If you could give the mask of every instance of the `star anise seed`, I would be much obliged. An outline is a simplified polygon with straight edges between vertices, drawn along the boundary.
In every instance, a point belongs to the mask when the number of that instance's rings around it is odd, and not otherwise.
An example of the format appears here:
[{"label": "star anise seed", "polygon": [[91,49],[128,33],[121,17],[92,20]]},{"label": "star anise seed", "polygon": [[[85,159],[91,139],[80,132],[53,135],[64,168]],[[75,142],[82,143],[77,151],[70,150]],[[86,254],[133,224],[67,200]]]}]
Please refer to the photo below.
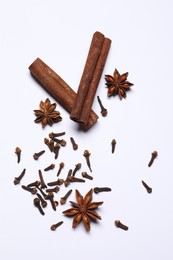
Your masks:
[{"label": "star anise seed", "polygon": [[70,201],[70,202],[73,207],[67,210],[63,211],[64,214],[69,217],[74,217],[72,225],[73,228],[77,228],[75,227],[82,221],[84,225],[86,230],[89,231],[90,229],[90,221],[102,220],[101,219],[101,218],[95,210],[101,205],[104,203],[102,202],[91,202],[92,200],[93,189],[92,189],[85,195],[84,199],[83,197],[77,189],[76,192],[76,197],[77,203]]},{"label": "star anise seed", "polygon": [[120,74],[116,68],[112,76],[110,75],[105,75],[105,79],[106,81],[105,85],[107,86],[108,90],[107,95],[109,96],[107,97],[114,96],[118,95],[120,99],[125,98],[126,98],[126,91],[128,91],[133,84],[128,81],[127,82],[128,72],[121,75]]},{"label": "star anise seed", "polygon": [[51,104],[50,100],[48,98],[44,101],[46,102],[41,101],[39,107],[40,105],[40,109],[36,110],[34,110],[34,112],[36,116],[35,123],[42,123],[42,128],[44,128],[47,124],[51,126],[55,123],[60,122],[62,119],[61,115],[60,117],[60,112],[55,110],[56,106],[56,104],[54,103]]}]

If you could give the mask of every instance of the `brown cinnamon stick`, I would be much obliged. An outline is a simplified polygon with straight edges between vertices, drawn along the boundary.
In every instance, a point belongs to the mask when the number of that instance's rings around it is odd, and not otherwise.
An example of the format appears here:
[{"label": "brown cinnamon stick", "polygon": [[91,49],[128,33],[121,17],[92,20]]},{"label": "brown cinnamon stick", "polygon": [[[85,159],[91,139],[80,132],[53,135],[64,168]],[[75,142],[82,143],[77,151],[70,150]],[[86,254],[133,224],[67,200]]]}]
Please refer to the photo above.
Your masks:
[{"label": "brown cinnamon stick", "polygon": [[111,40],[109,39],[104,37],[104,35],[99,32],[95,32],[93,36],[85,65],[78,89],[77,94],[74,105],[71,112],[70,117],[73,120],[85,125],[87,124],[89,117],[89,113],[90,113],[94,98],[98,85],[101,76],[106,60],[110,48]]},{"label": "brown cinnamon stick", "polygon": [[87,124],[89,117],[89,116],[94,99],[98,86],[106,61],[110,47],[111,44],[111,40],[107,38],[105,38],[103,43],[100,55],[96,66],[92,80],[90,84],[86,98],[82,108],[82,112],[80,116],[79,122],[85,125]]},{"label": "brown cinnamon stick", "polygon": [[[76,94],[73,90],[64,80],[39,58],[37,58],[29,67],[29,69],[31,73],[38,81],[55,99],[62,107],[70,113],[74,104],[76,98]],[[98,118],[97,114],[93,111],[91,111],[87,125],[83,127],[84,130],[88,130],[97,120]]]}]

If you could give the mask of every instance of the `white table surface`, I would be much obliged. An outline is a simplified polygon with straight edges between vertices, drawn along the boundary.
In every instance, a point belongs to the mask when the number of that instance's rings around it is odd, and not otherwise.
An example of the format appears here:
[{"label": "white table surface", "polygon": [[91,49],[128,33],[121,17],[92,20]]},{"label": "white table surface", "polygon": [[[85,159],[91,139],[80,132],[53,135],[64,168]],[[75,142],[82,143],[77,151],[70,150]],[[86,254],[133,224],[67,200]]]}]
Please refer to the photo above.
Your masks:
[{"label": "white table surface", "polygon": [[[172,242],[173,238],[173,184],[172,149],[173,145],[172,104],[173,92],[172,74],[173,56],[173,32],[172,28],[173,22],[172,10],[173,5],[171,0],[119,1],[108,0],[86,1],[32,0],[28,1],[16,0],[7,0],[0,4],[0,39],[1,99],[0,106],[1,116],[0,159],[1,163],[0,200],[1,213],[0,222],[0,255],[2,260],[57,259],[85,259],[152,260],[173,260]],[[95,98],[93,109],[100,116],[97,124],[87,132],[78,132],[75,123],[69,119],[69,114],[57,103],[57,109],[61,114],[63,118],[62,122],[52,127],[47,126],[43,131],[40,124],[35,124],[33,109],[37,109],[40,101],[49,98],[52,102],[56,102],[31,78],[28,67],[38,56],[53,69],[76,91],[78,86],[85,62],[93,33],[98,30],[113,41],[97,92],[108,111],[108,116],[104,119],[100,113],[100,108]],[[33,204],[33,196],[13,184],[14,177],[19,175],[22,170],[26,167],[26,174],[21,183],[25,184],[38,179],[38,169],[43,169],[51,163],[56,163],[55,171],[44,173],[46,181],[55,180],[56,172],[60,162],[64,160],[65,166],[61,176],[64,179],[69,169],[74,167],[76,163],[81,162],[83,171],[88,170],[83,155],[85,148],[91,152],[92,175],[95,179],[84,184],[70,184],[73,191],[70,200],[75,200],[75,189],[79,190],[83,195],[91,188],[98,186],[107,186],[113,189],[108,193],[93,194],[93,201],[105,201],[98,211],[103,219],[96,224],[92,222],[90,233],[86,232],[82,224],[75,229],[71,229],[72,219],[63,216],[62,211],[70,207],[69,202],[53,211],[49,205],[45,210],[45,217],[41,216]],[[127,94],[127,99],[120,101],[118,97],[107,98],[107,90],[105,86],[104,74],[112,74],[116,67],[121,73],[129,72],[128,80],[135,84]],[[66,131],[67,146],[61,150],[59,157],[56,161],[44,144],[43,140],[51,131],[56,132]],[[114,222],[118,218],[130,228],[127,232],[115,227]],[[154,150],[158,150],[158,157],[150,169],[147,165],[151,155]],[[32,155],[42,149],[46,149],[46,154],[38,161],[34,161]],[[21,163],[17,164],[14,150],[17,145],[22,149]],[[51,224],[64,220],[64,224],[53,233],[50,229]],[[69,139],[73,135],[79,146],[78,151],[73,151]],[[148,194],[140,182],[145,180],[153,189],[152,193]],[[117,142],[115,153],[111,154],[111,141],[114,137]],[[68,188],[62,187],[56,197],[58,201]]]}]

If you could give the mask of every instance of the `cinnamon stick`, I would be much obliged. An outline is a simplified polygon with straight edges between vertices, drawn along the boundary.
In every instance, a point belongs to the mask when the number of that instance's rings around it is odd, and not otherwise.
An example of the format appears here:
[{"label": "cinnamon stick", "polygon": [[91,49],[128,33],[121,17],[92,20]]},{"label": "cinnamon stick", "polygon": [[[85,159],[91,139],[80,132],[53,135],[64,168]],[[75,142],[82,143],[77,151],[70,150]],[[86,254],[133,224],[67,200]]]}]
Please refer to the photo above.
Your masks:
[{"label": "cinnamon stick", "polygon": [[102,72],[105,64],[110,47],[111,43],[111,39],[105,38],[105,36],[99,32],[95,32],[93,36],[87,58],[82,76],[79,85],[74,105],[71,112],[70,117],[71,119],[80,123],[86,125],[89,119],[89,116],[93,102]]},{"label": "cinnamon stick", "polygon": [[[74,104],[76,98],[76,94],[70,86],[54,71],[39,58],[37,58],[29,67],[29,69],[31,73],[37,80],[48,92],[51,96],[55,98],[55,99],[64,109],[70,113]],[[89,119],[87,125],[83,127],[84,130],[88,130],[94,124],[95,124],[98,118],[97,114],[93,111],[91,111],[89,117]]]},{"label": "cinnamon stick", "polygon": [[98,86],[106,61],[110,47],[111,43],[111,40],[107,38],[105,38],[103,43],[100,55],[96,66],[92,80],[86,97],[83,105],[82,112],[80,116],[79,122],[85,125],[87,124],[89,117],[89,116],[94,99]]}]

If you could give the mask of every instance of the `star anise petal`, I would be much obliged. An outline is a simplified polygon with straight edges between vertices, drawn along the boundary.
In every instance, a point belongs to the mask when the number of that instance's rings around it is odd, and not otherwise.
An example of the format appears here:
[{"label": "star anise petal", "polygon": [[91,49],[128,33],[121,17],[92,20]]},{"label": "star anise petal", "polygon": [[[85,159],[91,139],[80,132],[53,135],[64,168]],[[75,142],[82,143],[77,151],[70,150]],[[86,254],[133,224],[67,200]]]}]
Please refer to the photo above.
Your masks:
[{"label": "star anise petal", "polygon": [[92,199],[92,197],[93,189],[92,189],[85,195],[84,199],[84,203],[86,206],[91,203]]},{"label": "star anise petal", "polygon": [[120,82],[121,83],[127,80],[128,74],[128,72],[125,73],[121,75],[119,80]]},{"label": "star anise petal", "polygon": [[125,98],[126,98],[126,93],[124,89],[120,87],[118,90],[118,94],[120,99]]},{"label": "star anise petal", "polygon": [[90,220],[88,216],[86,215],[88,214],[82,214],[82,220],[85,227],[87,231],[90,231]]},{"label": "star anise petal", "polygon": [[115,80],[113,76],[109,75],[105,75],[105,79],[108,83],[112,84],[111,83],[113,84]]},{"label": "star anise petal", "polygon": [[48,121],[46,117],[43,117],[41,124],[42,122],[42,128],[43,128],[47,125]]},{"label": "star anise petal", "polygon": [[132,86],[135,85],[127,81],[126,81],[123,83],[120,84],[124,87],[122,88],[128,89]]},{"label": "star anise petal", "polygon": [[83,197],[77,189],[76,192],[76,199],[79,205],[79,206],[83,205]]},{"label": "star anise petal", "polygon": [[112,85],[114,86],[112,86],[108,88],[108,92],[107,93],[108,97],[115,95],[116,91],[116,86]]},{"label": "star anise petal", "polygon": [[96,212],[95,211],[87,210],[87,214],[90,218],[94,219],[98,219],[101,220],[101,219],[100,215]]},{"label": "star anise petal", "polygon": [[103,202],[94,202],[90,203],[88,207],[87,208],[87,209],[92,210],[98,208],[101,204],[102,206]]},{"label": "star anise petal", "polygon": [[79,213],[74,217],[72,225],[73,229],[74,228],[80,223],[82,216],[83,215]]},{"label": "star anise petal", "polygon": [[116,80],[118,80],[120,78],[120,74],[117,69],[115,69],[113,75]]},{"label": "star anise petal", "polygon": [[75,208],[72,208],[68,209],[62,212],[66,215],[69,216],[74,216],[79,213],[79,210]]},{"label": "star anise petal", "polygon": [[54,103],[52,104],[48,107],[49,111],[49,113],[52,113],[56,108],[56,104]]},{"label": "star anise petal", "polygon": [[40,123],[42,121],[43,117],[44,116],[39,116],[33,121],[36,123]]}]

